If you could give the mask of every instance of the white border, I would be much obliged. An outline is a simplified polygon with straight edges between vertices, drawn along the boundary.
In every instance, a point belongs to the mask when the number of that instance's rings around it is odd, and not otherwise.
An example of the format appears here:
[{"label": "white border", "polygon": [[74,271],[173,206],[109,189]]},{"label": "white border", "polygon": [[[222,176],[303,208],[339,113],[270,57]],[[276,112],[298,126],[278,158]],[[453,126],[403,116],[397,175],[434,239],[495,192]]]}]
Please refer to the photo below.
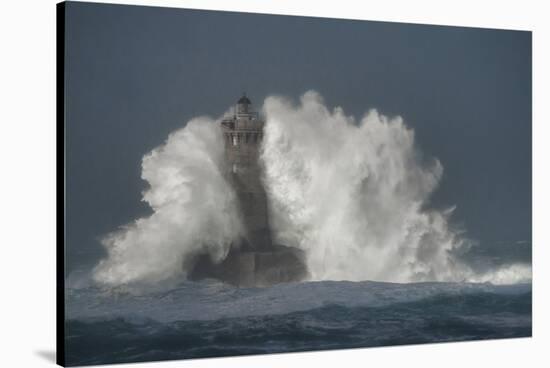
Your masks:
[{"label": "white border", "polygon": [[[2,295],[0,319],[0,360],[2,367],[32,367],[51,366],[52,362],[46,358],[55,348],[55,34],[55,0],[2,1],[0,13],[0,88],[2,92],[0,109],[0,244],[2,251],[0,266]],[[403,366],[408,367],[494,367],[543,366],[549,361],[544,348],[550,343],[548,314],[550,310],[547,286],[549,251],[546,211],[549,207],[550,178],[548,171],[550,117],[546,106],[550,98],[546,88],[550,83],[548,69],[550,65],[548,11],[541,0],[507,1],[466,1],[391,0],[377,1],[236,0],[140,1],[107,1],[111,2],[164,6],[391,21],[529,30],[533,30],[534,60],[534,271],[534,337],[530,339],[506,340],[307,353],[139,364],[140,367],[293,367],[304,366],[327,367]]]}]

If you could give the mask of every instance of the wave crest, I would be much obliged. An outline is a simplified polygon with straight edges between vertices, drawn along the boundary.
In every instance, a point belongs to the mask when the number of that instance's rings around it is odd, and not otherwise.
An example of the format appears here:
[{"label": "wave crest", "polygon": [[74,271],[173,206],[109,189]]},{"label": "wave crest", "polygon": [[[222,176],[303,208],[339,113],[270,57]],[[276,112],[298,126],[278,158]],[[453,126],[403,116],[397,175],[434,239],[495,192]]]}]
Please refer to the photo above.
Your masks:
[{"label": "wave crest", "polygon": [[476,274],[454,256],[456,252],[470,245],[470,241],[458,230],[451,227],[449,220],[454,208],[444,210],[426,209],[431,195],[437,187],[443,172],[443,167],[437,159],[426,158],[416,149],[413,130],[407,127],[400,117],[389,118],[372,109],[359,122],[350,116],[346,116],[341,108],[329,110],[318,93],[310,91],[303,95],[298,106],[281,97],[268,97],[263,108],[267,117],[262,155],[265,170],[265,182],[270,200],[272,226],[279,242],[306,250],[309,270],[314,280],[372,280],[396,282],[431,281],[462,281],[471,279]]},{"label": "wave crest", "polygon": [[100,262],[94,271],[94,280],[104,284],[123,284],[133,282],[147,282],[152,283],[171,278],[185,272],[183,268],[184,262],[198,252],[207,253],[215,260],[222,260],[227,255],[231,242],[240,235],[241,226],[233,192],[223,177],[223,139],[217,122],[208,118],[198,118],[192,120],[183,128],[170,134],[166,142],[143,157],[142,164],[142,178],[148,182],[150,187],[143,193],[143,199],[154,211],[149,217],[139,219],[106,236],[101,242],[108,253],[108,257]]}]

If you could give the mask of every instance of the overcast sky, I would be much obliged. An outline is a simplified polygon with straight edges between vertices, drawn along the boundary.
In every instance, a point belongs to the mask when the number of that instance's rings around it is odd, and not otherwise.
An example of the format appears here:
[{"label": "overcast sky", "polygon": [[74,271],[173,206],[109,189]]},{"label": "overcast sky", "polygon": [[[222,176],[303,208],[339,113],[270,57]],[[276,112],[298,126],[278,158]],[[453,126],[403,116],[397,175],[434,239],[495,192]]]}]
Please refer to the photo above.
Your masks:
[{"label": "overcast sky", "polygon": [[66,15],[66,123],[67,243],[68,269],[95,264],[102,253],[98,238],[149,211],[140,199],[146,183],[140,180],[142,155],[164,142],[169,133],[196,115],[218,116],[234,104],[243,91],[259,106],[268,94],[281,94],[297,99],[305,90],[314,89],[323,95],[328,106],[341,106],[347,113],[360,117],[367,109],[375,107],[384,114],[401,116],[415,130],[418,144],[425,154],[439,158],[445,169],[443,180],[431,203],[435,207],[458,205],[453,222],[464,226],[469,237],[479,240],[482,252],[505,261],[524,260],[530,256],[531,226],[531,33],[527,32],[278,16],[147,7],[68,3]]}]

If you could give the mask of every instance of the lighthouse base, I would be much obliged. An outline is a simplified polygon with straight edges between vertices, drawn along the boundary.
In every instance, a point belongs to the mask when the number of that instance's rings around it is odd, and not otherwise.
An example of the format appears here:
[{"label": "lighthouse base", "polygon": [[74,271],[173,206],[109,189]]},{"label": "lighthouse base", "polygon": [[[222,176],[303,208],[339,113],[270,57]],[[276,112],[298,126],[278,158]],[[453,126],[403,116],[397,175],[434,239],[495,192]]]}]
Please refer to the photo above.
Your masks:
[{"label": "lighthouse base", "polygon": [[210,278],[217,279],[237,286],[248,287],[257,287],[268,286],[280,283],[303,281],[307,276],[307,269],[304,262],[304,255],[302,251],[298,249],[280,245],[276,245],[267,250],[231,250],[225,260],[217,264],[211,261],[210,257],[206,255],[199,256],[196,260],[193,268],[188,277],[193,280],[198,280]]}]

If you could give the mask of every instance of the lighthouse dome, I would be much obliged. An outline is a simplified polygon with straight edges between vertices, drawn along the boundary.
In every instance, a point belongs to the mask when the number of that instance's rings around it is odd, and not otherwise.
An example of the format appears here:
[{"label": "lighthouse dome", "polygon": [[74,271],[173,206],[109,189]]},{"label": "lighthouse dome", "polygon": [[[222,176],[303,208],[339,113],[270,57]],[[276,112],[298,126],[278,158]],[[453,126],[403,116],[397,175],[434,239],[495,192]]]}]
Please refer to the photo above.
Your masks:
[{"label": "lighthouse dome", "polygon": [[250,105],[251,103],[250,99],[245,95],[243,95],[238,101],[237,103],[240,104],[246,104]]},{"label": "lighthouse dome", "polygon": [[240,115],[244,115],[249,114],[249,107],[251,103],[250,99],[245,95],[247,94],[243,94],[243,96],[238,100],[237,105],[237,114]]}]

